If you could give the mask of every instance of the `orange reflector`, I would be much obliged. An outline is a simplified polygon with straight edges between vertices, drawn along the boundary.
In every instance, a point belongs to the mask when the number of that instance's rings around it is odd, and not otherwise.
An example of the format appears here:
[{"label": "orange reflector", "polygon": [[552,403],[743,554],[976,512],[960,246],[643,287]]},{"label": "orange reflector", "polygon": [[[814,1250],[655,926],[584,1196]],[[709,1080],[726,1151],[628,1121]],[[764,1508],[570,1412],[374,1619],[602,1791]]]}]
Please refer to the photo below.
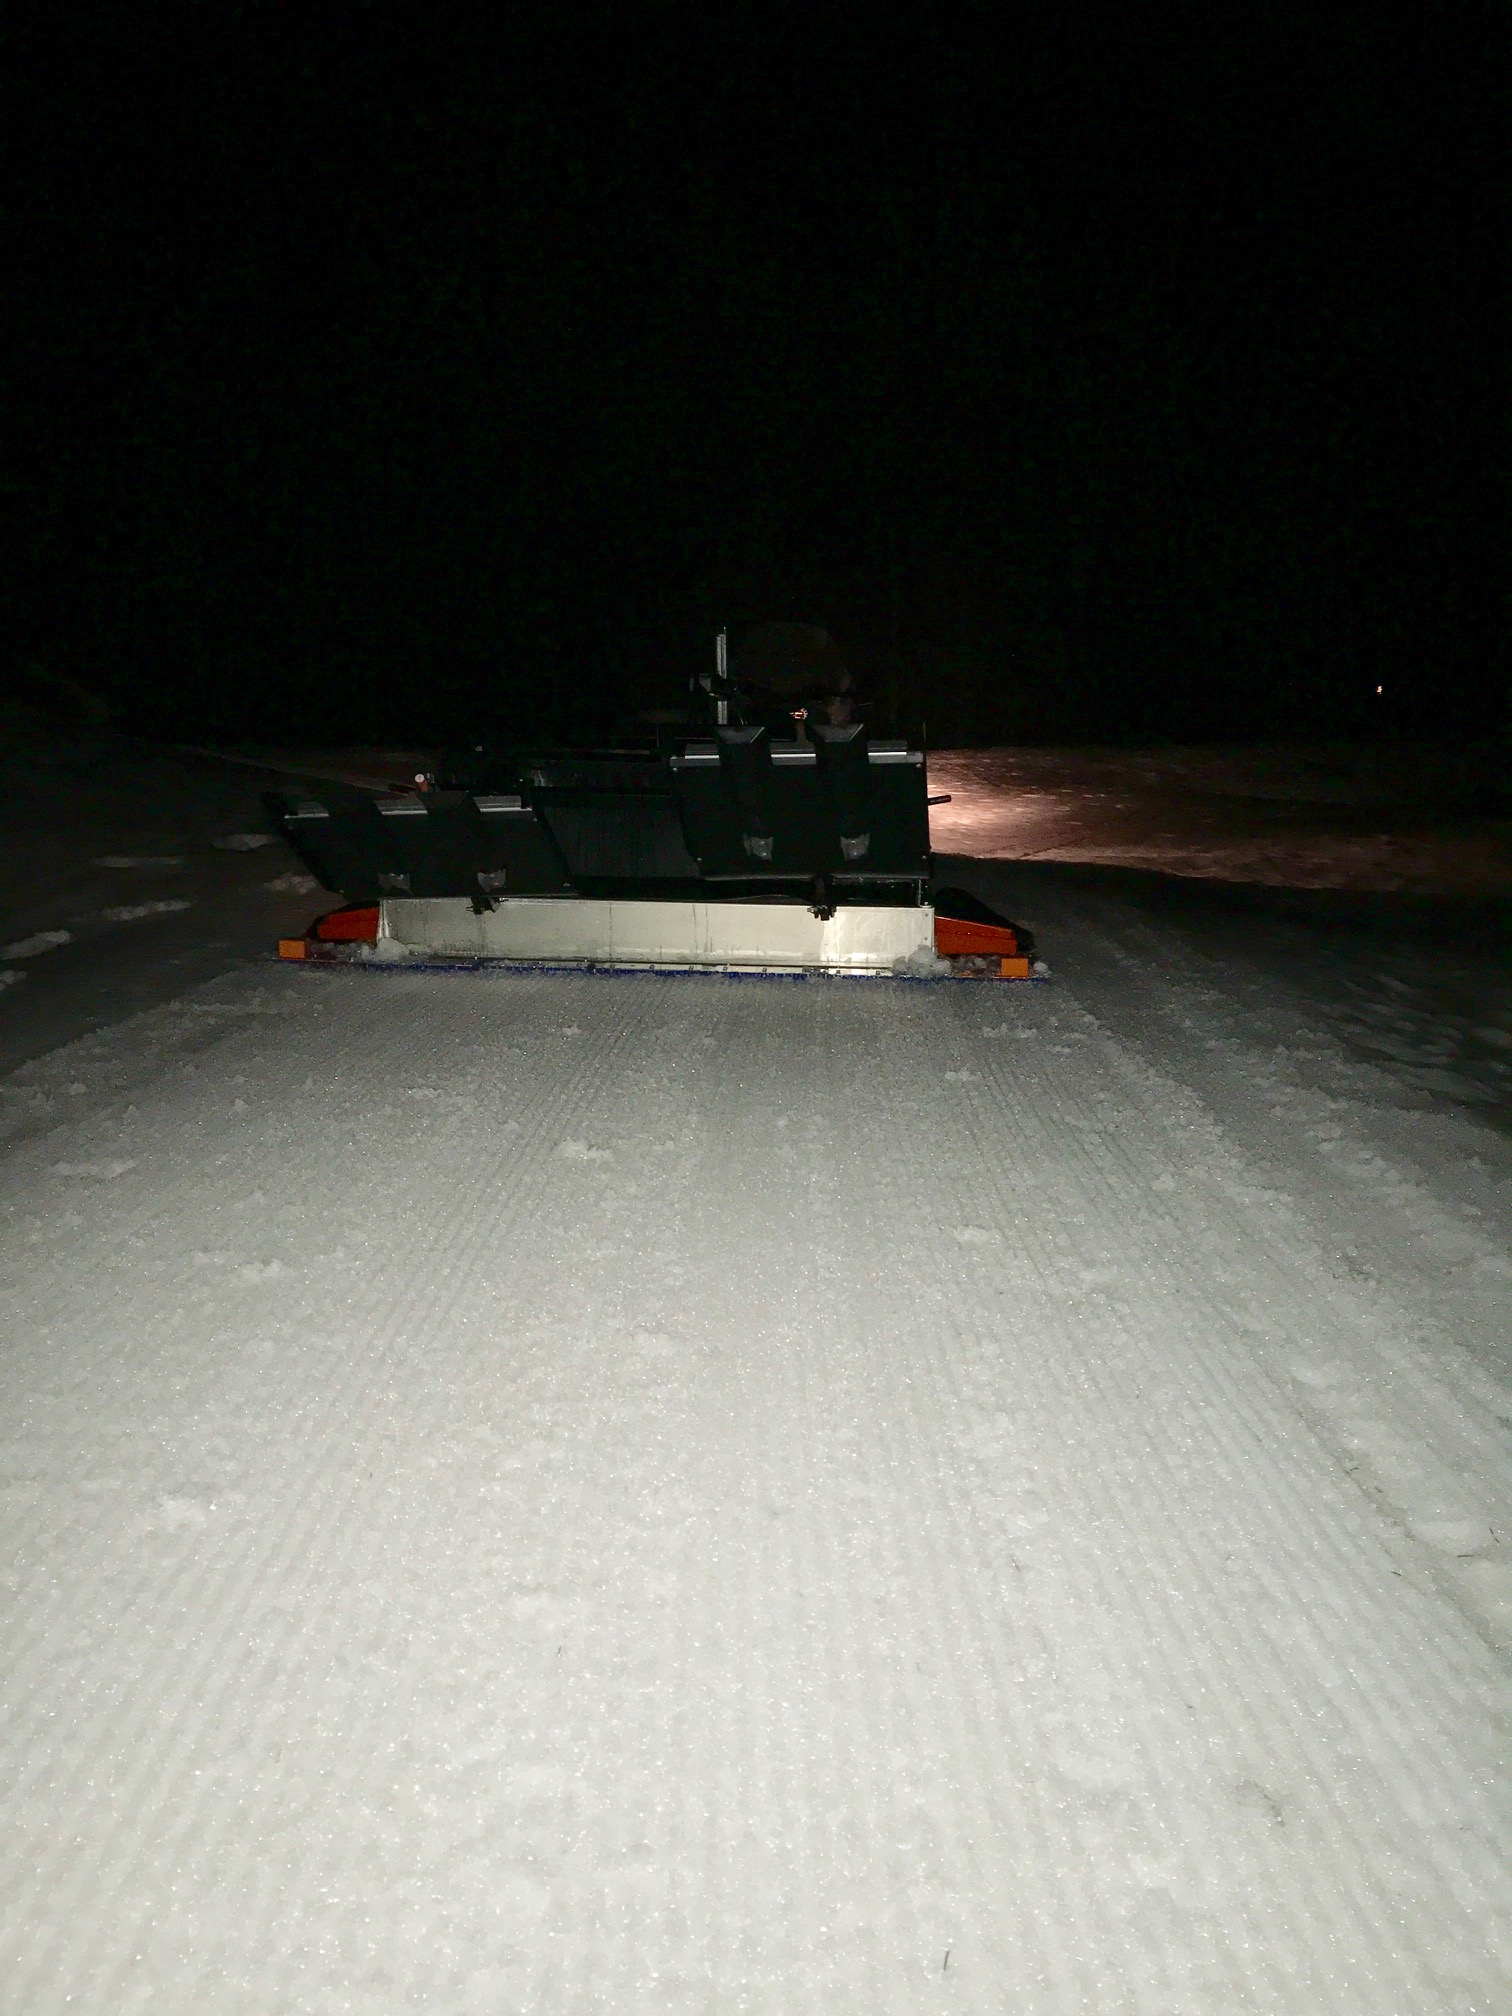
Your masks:
[{"label": "orange reflector", "polygon": [[285,939],[278,940],[278,956],[284,960],[304,960],[307,956],[307,942],[301,938]]},{"label": "orange reflector", "polygon": [[936,915],[935,924],[935,945],[938,956],[1001,954],[1011,958],[1019,953],[1018,938],[1010,927]]},{"label": "orange reflector", "polygon": [[1031,962],[1025,955],[1014,957],[1003,957],[1000,962],[1002,979],[1028,979],[1031,975]]},{"label": "orange reflector", "polygon": [[353,942],[376,942],[379,924],[379,906],[360,905],[347,907],[331,912],[317,920],[310,935],[322,941]]}]

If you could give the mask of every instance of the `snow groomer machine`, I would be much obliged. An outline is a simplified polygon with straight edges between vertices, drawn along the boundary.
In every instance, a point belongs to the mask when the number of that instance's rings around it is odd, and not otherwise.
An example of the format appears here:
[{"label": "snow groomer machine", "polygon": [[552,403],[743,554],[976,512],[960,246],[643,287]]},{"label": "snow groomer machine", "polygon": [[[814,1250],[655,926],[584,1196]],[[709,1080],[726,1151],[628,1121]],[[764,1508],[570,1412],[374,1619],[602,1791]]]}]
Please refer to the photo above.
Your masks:
[{"label": "snow groomer machine", "polygon": [[[902,740],[872,740],[854,718],[843,674],[805,693],[802,639],[758,639],[790,675],[760,683],[729,666],[722,632],[713,671],[695,682],[696,717],[668,751],[474,752],[400,795],[333,802],[268,795],[270,817],[312,875],[346,901],[279,949],[285,958],[393,963],[991,979],[1037,978],[1027,935],[968,893],[933,884],[924,753]],[[797,633],[809,626],[767,625],[763,631]]]}]

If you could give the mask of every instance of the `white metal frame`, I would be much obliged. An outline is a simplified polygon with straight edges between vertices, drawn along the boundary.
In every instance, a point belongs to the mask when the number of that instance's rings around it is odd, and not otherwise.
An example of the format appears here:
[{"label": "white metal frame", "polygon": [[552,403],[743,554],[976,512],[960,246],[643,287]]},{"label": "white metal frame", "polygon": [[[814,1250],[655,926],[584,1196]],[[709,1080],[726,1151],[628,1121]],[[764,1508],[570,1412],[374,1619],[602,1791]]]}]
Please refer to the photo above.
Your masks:
[{"label": "white metal frame", "polygon": [[900,962],[933,949],[934,912],[930,906],[847,906],[822,919],[802,903],[671,901],[502,896],[493,908],[477,913],[466,898],[389,898],[381,904],[377,956],[407,955],[545,963],[589,963],[682,969],[891,973]]}]

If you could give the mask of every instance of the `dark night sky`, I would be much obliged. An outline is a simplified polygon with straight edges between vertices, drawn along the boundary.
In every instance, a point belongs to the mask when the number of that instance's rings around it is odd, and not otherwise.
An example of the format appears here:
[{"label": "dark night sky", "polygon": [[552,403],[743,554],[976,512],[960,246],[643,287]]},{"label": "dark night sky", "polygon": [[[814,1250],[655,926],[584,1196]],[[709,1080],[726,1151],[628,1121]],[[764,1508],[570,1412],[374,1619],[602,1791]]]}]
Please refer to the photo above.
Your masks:
[{"label": "dark night sky", "polygon": [[877,10],[206,5],[9,9],[3,18],[6,275],[1,456],[7,653],[36,659],[108,693],[140,726],[239,736],[432,737],[497,720],[528,734],[598,733],[624,707],[675,698],[720,622],[795,615],[829,623],[883,707],[952,739],[1375,732],[1490,733],[1507,691],[1504,51],[1498,5],[1421,9],[1054,6],[921,9],[890,30]]}]

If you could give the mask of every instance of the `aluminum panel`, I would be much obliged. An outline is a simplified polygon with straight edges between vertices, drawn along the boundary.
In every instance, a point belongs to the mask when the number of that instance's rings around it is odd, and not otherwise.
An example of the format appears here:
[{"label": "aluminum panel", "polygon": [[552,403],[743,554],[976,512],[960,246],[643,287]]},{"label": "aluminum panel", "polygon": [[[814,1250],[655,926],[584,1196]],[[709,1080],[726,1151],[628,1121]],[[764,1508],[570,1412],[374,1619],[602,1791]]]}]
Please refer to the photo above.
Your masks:
[{"label": "aluminum panel", "polygon": [[802,904],[673,902],[529,897],[503,900],[479,915],[465,899],[388,899],[382,905],[378,948],[441,957],[743,970],[890,972],[896,962],[933,945],[933,910],[927,907],[846,906],[824,919]]}]

